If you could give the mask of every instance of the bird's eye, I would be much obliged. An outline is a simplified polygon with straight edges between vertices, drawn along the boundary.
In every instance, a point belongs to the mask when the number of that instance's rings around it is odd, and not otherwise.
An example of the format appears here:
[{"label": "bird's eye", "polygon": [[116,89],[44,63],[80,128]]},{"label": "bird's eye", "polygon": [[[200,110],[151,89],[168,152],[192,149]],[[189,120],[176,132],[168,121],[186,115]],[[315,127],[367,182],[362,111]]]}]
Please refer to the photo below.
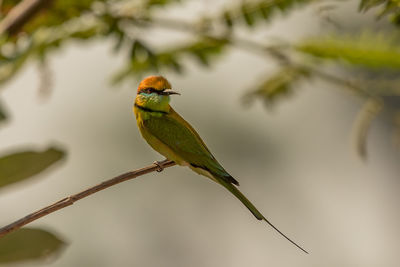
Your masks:
[{"label": "bird's eye", "polygon": [[148,94],[150,94],[154,92],[157,92],[155,88],[149,87],[148,88],[142,89],[141,92]]},{"label": "bird's eye", "polygon": [[146,93],[150,93],[149,94],[157,91],[155,90],[157,89],[150,87],[148,88],[146,88]]}]

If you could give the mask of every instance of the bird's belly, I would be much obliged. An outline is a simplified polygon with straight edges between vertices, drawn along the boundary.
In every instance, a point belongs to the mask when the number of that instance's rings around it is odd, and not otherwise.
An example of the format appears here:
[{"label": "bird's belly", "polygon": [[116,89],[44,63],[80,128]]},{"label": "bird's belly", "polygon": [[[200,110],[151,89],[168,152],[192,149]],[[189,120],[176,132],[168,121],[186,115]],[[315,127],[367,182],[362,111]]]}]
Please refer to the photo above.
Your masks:
[{"label": "bird's belly", "polygon": [[187,166],[191,165],[178,155],[170,148],[162,142],[149,132],[146,129],[143,125],[139,125],[139,128],[141,133],[143,137],[152,148],[168,159],[173,161],[179,165],[183,166]]}]

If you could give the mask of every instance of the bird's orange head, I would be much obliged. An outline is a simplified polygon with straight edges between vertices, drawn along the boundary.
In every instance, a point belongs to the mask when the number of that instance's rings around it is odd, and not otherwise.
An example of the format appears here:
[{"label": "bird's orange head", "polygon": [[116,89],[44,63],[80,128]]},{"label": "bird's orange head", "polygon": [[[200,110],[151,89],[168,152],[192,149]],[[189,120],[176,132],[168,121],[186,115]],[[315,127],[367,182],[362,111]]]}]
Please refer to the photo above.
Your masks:
[{"label": "bird's orange head", "polygon": [[135,100],[135,106],[138,108],[142,108],[142,110],[150,110],[158,112],[168,112],[170,109],[169,103],[170,101],[170,95],[176,94],[180,94],[171,90],[171,84],[164,77],[160,76],[149,76],[140,82]]},{"label": "bird's orange head", "polygon": [[146,93],[150,94],[151,93],[155,93],[163,95],[163,94],[167,95],[172,94],[177,94],[177,93],[170,90],[172,87],[168,80],[165,78],[161,76],[149,76],[141,81],[138,87],[138,89],[137,93]]}]

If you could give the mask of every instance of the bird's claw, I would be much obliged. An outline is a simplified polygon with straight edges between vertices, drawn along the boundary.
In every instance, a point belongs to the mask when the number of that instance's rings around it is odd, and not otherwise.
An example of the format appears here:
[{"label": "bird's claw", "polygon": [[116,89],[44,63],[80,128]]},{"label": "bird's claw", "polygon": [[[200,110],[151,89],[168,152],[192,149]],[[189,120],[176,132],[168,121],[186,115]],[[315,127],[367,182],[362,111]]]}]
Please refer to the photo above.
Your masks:
[{"label": "bird's claw", "polygon": [[164,169],[163,164],[162,166],[163,162],[164,161],[154,161],[153,164],[157,166],[157,167],[156,171],[159,172],[163,171]]}]

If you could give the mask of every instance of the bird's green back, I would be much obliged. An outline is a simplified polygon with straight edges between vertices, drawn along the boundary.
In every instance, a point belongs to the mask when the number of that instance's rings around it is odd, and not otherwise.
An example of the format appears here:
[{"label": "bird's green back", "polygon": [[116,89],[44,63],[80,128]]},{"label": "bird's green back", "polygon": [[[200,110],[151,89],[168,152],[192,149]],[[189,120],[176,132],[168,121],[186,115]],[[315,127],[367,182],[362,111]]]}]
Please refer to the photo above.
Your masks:
[{"label": "bird's green back", "polygon": [[186,161],[190,166],[201,168],[222,179],[230,183],[237,183],[229,174],[218,162],[207,147],[193,127],[188,123],[171,108],[168,114],[162,114],[162,116],[149,116],[141,121],[139,128],[141,127],[165,145],[169,147],[175,154]]}]

